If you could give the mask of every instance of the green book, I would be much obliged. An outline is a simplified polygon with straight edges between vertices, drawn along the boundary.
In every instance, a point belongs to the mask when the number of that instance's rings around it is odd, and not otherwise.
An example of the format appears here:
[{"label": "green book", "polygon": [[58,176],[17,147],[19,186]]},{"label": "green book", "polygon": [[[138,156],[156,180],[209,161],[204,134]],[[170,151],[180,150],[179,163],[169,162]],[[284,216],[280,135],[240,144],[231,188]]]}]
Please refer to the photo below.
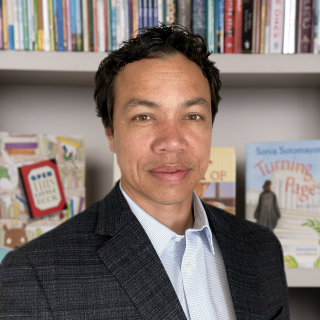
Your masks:
[{"label": "green book", "polygon": [[29,39],[28,22],[28,15],[27,0],[23,0],[23,19],[24,37],[24,48],[25,50],[29,50]]},{"label": "green book", "polygon": [[49,4],[48,2],[49,8],[49,23],[50,41],[50,51],[55,51],[55,36],[54,23],[53,6],[53,0],[49,0]]},{"label": "green book", "polygon": [[34,51],[39,51],[38,36],[38,1],[36,0],[34,0],[34,30],[35,38],[34,47]]}]

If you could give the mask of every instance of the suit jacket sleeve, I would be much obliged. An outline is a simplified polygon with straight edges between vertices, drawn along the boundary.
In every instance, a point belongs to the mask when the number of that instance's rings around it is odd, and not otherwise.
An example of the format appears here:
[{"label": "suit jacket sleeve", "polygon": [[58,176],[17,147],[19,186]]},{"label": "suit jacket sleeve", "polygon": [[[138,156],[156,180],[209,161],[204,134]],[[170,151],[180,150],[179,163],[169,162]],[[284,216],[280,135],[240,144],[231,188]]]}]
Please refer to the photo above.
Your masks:
[{"label": "suit jacket sleeve", "polygon": [[38,277],[36,270],[28,260],[26,252],[21,248],[7,254],[0,266],[0,319],[43,319],[41,320],[53,319],[49,304]]}]

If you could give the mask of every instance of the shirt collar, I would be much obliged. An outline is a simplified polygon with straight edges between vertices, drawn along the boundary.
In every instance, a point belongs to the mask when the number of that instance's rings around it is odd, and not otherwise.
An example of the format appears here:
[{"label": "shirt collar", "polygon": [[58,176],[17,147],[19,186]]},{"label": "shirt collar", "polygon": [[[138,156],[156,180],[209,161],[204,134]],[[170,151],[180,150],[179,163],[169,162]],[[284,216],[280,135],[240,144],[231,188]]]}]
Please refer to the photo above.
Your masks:
[{"label": "shirt collar", "polygon": [[[156,251],[159,257],[169,242],[172,238],[181,237],[173,231],[162,224],[147,213],[134,202],[126,193],[122,188],[120,180],[120,189],[123,195],[127,201],[131,210],[138,220],[144,229]],[[198,196],[193,191],[193,200],[194,224],[194,228],[186,230],[192,232],[204,230],[207,236],[209,244],[213,254],[215,254],[213,246],[211,228],[210,230],[209,224],[206,213],[202,204]]]}]

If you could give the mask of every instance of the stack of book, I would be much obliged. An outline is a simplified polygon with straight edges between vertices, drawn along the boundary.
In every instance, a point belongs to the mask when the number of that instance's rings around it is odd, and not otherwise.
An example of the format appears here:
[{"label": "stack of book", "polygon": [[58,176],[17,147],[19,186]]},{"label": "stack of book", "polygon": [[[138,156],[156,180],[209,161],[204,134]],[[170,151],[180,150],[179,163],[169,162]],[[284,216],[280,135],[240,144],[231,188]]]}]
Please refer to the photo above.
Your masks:
[{"label": "stack of book", "polygon": [[158,0],[0,0],[0,49],[11,50],[70,51],[89,51],[102,52],[116,50],[124,40],[135,37],[139,28],[149,26],[154,26],[161,22],[168,24],[176,21],[185,26],[191,31],[205,37],[208,43],[209,50],[215,53],[252,53],[267,54],[320,53],[320,47],[320,13],[320,0]]}]

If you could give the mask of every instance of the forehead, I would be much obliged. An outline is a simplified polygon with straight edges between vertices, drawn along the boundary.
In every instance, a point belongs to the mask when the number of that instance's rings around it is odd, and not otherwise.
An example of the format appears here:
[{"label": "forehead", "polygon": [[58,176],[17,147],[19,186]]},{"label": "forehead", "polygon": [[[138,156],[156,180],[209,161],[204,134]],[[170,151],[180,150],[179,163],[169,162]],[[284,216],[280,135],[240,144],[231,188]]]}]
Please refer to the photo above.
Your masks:
[{"label": "forehead", "polygon": [[206,95],[210,94],[210,89],[209,84],[200,67],[183,55],[178,53],[171,56],[160,58],[142,59],[126,65],[115,78],[115,98],[119,97],[119,93],[121,96],[126,92],[140,92],[147,93],[151,92],[155,93],[164,90],[167,92],[171,89],[188,90],[191,94],[192,90]]}]

